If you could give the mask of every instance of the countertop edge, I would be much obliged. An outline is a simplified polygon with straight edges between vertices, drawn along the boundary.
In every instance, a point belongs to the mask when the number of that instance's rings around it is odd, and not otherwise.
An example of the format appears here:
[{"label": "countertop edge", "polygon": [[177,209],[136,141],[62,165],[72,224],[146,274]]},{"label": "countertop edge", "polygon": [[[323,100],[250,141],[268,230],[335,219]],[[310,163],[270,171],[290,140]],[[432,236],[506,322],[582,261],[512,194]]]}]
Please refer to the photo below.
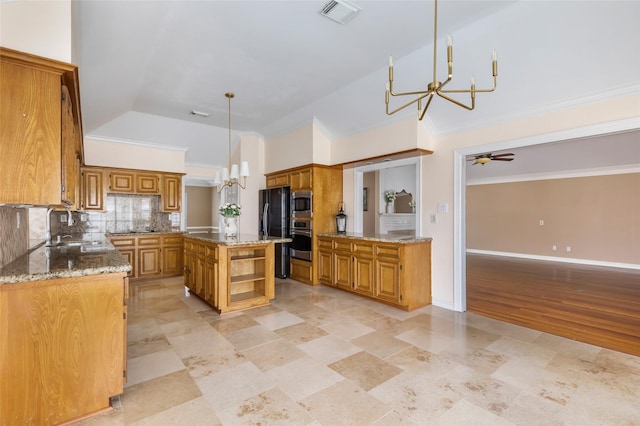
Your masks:
[{"label": "countertop edge", "polygon": [[318,233],[317,236],[322,237],[335,238],[354,239],[358,240],[400,244],[413,244],[433,241],[431,237],[419,237],[399,235],[398,236],[385,234],[368,235],[356,233]]}]

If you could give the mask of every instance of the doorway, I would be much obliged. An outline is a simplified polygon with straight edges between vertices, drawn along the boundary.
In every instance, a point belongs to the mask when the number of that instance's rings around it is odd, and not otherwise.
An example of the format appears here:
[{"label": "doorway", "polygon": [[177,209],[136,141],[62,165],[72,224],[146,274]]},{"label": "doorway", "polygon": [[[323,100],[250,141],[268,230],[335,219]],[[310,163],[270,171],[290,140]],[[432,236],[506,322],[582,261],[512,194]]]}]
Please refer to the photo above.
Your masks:
[{"label": "doorway", "polygon": [[533,137],[478,146],[468,147],[454,150],[454,206],[454,251],[454,310],[461,312],[466,311],[466,254],[467,250],[466,243],[466,217],[467,213],[466,202],[466,160],[468,156],[476,155],[492,151],[499,151],[545,144],[576,139],[585,138],[635,130],[640,130],[640,117],[616,122],[602,124],[560,132],[546,134]]}]

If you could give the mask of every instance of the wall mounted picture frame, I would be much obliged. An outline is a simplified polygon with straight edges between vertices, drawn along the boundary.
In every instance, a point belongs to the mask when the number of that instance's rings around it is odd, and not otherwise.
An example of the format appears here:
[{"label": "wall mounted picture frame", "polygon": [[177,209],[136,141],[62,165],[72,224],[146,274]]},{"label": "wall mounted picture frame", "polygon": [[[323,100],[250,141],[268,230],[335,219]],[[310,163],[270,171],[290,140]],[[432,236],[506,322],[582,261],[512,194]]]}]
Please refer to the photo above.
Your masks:
[{"label": "wall mounted picture frame", "polygon": [[369,188],[365,187],[363,189],[363,211],[368,211],[368,189]]}]

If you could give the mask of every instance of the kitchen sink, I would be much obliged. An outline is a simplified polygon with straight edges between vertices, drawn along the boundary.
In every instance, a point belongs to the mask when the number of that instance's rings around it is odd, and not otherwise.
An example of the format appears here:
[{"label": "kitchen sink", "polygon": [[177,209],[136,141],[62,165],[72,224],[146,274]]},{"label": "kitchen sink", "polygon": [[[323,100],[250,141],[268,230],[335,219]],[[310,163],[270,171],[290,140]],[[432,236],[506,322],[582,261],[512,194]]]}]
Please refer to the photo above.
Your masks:
[{"label": "kitchen sink", "polygon": [[64,241],[57,242],[52,242],[45,247],[77,247],[97,245],[101,244],[101,241],[83,240],[72,240]]}]

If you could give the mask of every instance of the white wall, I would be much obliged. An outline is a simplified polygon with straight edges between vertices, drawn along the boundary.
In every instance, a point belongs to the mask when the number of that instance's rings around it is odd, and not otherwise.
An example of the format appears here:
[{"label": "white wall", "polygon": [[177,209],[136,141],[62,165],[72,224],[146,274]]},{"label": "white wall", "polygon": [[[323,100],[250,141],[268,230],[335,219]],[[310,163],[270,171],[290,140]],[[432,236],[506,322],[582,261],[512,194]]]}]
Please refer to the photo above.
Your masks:
[{"label": "white wall", "polygon": [[72,59],[71,0],[48,0],[46,1],[20,1],[0,2],[0,46],[70,63]]},{"label": "white wall", "polygon": [[266,173],[274,172],[312,163],[313,161],[313,123],[310,123],[295,130],[290,133],[266,142],[265,147],[264,168]]},{"label": "white wall", "polygon": [[185,173],[185,158],[186,150],[181,148],[160,147],[156,146],[112,140],[84,137],[84,148],[85,164],[94,166],[115,167],[135,169]]},{"label": "white wall", "polygon": [[[416,129],[415,118],[405,122],[391,124],[387,127],[333,142],[333,163],[355,160],[418,146],[433,150],[434,154],[421,157],[422,168],[421,214],[420,221],[421,236],[432,237],[432,286],[433,304],[454,309],[454,212],[462,207],[455,204],[454,171],[454,152],[464,147],[482,146],[539,135],[638,117],[639,96],[627,96],[575,108],[546,113],[524,119],[466,132],[433,137],[420,130],[415,133],[410,129]],[[343,173],[344,199],[353,199],[354,181],[352,169],[348,169]],[[449,209],[445,212],[437,213],[437,204],[446,204]],[[430,223],[430,214],[436,214],[437,223]],[[389,140],[394,142],[390,148]]]}]

